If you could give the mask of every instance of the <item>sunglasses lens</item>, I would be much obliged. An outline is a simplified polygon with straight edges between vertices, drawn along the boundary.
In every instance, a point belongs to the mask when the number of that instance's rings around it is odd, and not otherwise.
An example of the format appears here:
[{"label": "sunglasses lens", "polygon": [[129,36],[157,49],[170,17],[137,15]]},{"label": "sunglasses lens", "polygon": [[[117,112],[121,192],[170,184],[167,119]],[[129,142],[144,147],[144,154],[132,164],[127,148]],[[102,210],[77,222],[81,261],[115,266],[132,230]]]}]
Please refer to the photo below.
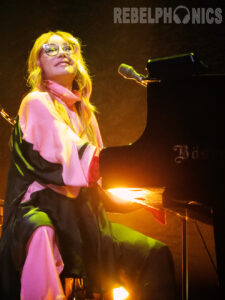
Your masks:
[{"label": "sunglasses lens", "polygon": [[57,44],[44,44],[43,47],[44,50],[47,55],[52,56],[56,55],[58,52],[59,47],[58,46]]},{"label": "sunglasses lens", "polygon": [[70,54],[71,53],[73,52],[73,46],[69,44],[67,44],[63,46],[63,51],[64,51]]}]

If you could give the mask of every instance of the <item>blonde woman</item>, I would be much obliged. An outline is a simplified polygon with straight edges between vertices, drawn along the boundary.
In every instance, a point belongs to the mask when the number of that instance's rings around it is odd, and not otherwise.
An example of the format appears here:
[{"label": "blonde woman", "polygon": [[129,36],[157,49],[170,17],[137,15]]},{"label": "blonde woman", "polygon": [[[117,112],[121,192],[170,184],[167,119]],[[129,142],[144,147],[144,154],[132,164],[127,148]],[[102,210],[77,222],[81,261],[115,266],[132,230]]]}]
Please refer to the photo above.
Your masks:
[{"label": "blonde woman", "polygon": [[77,276],[87,278],[89,284],[88,288],[94,291],[106,290],[112,287],[115,283],[132,282],[136,299],[148,300],[150,294],[152,300],[175,299],[173,269],[170,252],[165,245],[123,226],[109,222],[106,216],[103,203],[98,197],[97,184],[99,177],[98,156],[103,146],[97,122],[94,114],[95,108],[89,101],[92,87],[90,78],[82,56],[79,41],[70,34],[62,31],[44,33],[36,41],[30,53],[28,64],[28,80],[31,90],[22,101],[18,115],[18,119],[11,137],[12,159],[9,172],[5,202],[3,231],[0,247],[0,257],[1,269],[0,274],[2,299],[38,300],[43,299],[65,299],[60,277]]}]

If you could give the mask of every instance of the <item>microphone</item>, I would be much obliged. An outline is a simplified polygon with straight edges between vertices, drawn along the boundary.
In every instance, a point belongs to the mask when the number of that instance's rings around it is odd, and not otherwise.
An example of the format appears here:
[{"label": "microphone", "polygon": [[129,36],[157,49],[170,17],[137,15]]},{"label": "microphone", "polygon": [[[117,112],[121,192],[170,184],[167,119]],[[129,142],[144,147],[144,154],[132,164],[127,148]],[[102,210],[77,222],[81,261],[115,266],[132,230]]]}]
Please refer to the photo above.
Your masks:
[{"label": "microphone", "polygon": [[118,69],[118,73],[126,79],[133,79],[139,82],[140,82],[146,78],[142,75],[137,73],[133,67],[125,64],[121,64]]},{"label": "microphone", "polygon": [[148,79],[148,76],[145,76],[141,74],[137,73],[133,67],[125,64],[121,64],[118,69],[118,73],[124,78],[126,79],[130,79],[134,80],[138,83],[144,86],[145,87],[147,87],[147,83],[155,82],[159,82],[162,80],[154,79]]}]

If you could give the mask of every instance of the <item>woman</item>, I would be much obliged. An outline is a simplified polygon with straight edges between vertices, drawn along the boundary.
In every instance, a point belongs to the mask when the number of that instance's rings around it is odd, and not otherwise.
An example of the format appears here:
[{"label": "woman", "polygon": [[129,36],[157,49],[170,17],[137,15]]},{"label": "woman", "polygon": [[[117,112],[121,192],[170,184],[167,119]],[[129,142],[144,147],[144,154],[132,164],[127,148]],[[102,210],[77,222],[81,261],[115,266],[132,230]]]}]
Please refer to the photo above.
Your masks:
[{"label": "woman", "polygon": [[106,290],[119,281],[132,282],[136,293],[135,300],[140,294],[140,299],[163,299],[174,299],[174,278],[170,252],[165,245],[121,225],[108,222],[103,205],[97,186],[99,178],[98,157],[102,147],[102,140],[94,113],[94,108],[89,101],[91,90],[91,81],[84,62],[78,40],[68,33],[59,31],[42,34],[36,41],[30,53],[28,64],[28,82],[32,90],[23,100],[19,110],[17,123],[13,131],[11,140],[12,156],[5,201],[3,232],[0,246],[1,284],[3,299],[37,300],[42,299],[65,299],[60,277],[82,276],[88,279],[91,290]]}]

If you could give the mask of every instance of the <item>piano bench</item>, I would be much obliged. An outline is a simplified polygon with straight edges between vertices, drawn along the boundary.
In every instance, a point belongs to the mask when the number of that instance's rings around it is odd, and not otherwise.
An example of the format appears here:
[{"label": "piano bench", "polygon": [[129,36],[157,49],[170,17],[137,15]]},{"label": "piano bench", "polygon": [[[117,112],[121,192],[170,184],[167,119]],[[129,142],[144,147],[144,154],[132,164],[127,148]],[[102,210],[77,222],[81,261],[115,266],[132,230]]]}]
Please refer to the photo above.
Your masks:
[{"label": "piano bench", "polygon": [[81,277],[76,277],[72,276],[70,277],[64,277],[62,280],[64,292],[67,300],[85,300],[89,299],[102,300],[107,300],[104,296],[104,292],[97,293],[93,293],[93,292],[90,288],[87,283],[87,280]]}]

